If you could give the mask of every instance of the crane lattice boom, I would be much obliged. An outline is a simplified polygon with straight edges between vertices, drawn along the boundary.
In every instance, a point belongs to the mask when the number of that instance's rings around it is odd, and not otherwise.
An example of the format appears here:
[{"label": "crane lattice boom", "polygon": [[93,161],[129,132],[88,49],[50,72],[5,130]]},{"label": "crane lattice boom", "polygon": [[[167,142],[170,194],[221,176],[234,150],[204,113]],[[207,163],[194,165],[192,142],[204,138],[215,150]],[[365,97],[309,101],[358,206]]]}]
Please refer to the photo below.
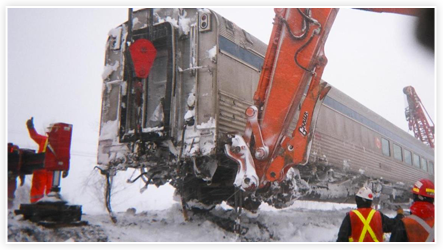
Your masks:
[{"label": "crane lattice boom", "polygon": [[[412,86],[406,86],[403,90],[407,98],[408,103],[405,112],[406,119],[408,122],[409,130],[413,131],[415,137],[432,148],[434,148],[434,125],[430,117],[417,94],[415,90]],[[427,116],[432,124],[433,125],[429,125]]]}]

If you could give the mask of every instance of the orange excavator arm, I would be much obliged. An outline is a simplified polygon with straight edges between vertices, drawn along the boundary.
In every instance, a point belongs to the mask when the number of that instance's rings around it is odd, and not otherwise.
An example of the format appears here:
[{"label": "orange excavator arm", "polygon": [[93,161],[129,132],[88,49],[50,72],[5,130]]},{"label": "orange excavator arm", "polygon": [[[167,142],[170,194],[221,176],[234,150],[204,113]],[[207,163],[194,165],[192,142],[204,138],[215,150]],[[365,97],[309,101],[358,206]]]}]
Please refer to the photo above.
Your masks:
[{"label": "orange excavator arm", "polygon": [[[259,175],[264,174],[264,179],[271,181],[280,180],[284,174],[284,170],[292,165],[301,163],[307,160],[306,148],[305,144],[309,141],[312,117],[315,105],[322,92],[325,96],[328,89],[325,83],[320,84],[321,77],[327,62],[324,52],[324,45],[339,9],[326,9],[276,9],[276,23],[270,40],[273,44],[268,49],[267,54],[275,54],[275,59],[271,61],[265,61],[264,68],[270,73],[261,75],[255,98],[256,104],[263,108],[259,118],[264,142],[264,147],[268,147],[268,154],[256,161],[256,168]],[[297,126],[292,134],[292,138],[286,137],[286,132],[301,102],[304,92],[309,87],[301,108]]]},{"label": "orange excavator arm", "polygon": [[[327,62],[324,52],[324,46],[338,11],[333,8],[294,8],[284,9],[276,8],[274,24],[258,86],[254,98],[254,105],[246,109],[247,124],[245,134],[233,136],[231,145],[225,145],[225,153],[239,164],[237,175],[234,184],[244,190],[254,190],[274,181],[282,181],[290,167],[297,165],[304,165],[308,162],[310,144],[315,123],[313,119],[316,115],[316,108],[326,95],[330,88],[326,83],[320,80]],[[376,8],[363,10],[413,15],[419,15],[417,9]],[[298,118],[296,127],[292,133],[287,133],[291,122],[298,113]]]},{"label": "orange excavator arm", "polygon": [[[306,162],[308,157],[306,144],[310,142],[312,118],[317,101],[326,95],[328,89],[327,84],[320,82],[327,60],[324,54],[324,45],[331,27],[339,9],[320,8],[310,9],[275,9],[276,17],[257,90],[254,96],[255,105],[250,107],[246,110],[247,124],[246,133],[242,137],[236,136],[236,141],[241,141],[233,147],[227,145],[226,150],[227,154],[239,163],[240,167],[237,175],[236,184],[246,190],[260,187],[271,181],[282,180],[287,169],[291,166]],[[286,136],[290,124],[296,112],[300,113],[297,126],[290,138]],[[250,150],[239,150],[239,148],[247,148]],[[306,98],[304,95],[307,87]]]}]

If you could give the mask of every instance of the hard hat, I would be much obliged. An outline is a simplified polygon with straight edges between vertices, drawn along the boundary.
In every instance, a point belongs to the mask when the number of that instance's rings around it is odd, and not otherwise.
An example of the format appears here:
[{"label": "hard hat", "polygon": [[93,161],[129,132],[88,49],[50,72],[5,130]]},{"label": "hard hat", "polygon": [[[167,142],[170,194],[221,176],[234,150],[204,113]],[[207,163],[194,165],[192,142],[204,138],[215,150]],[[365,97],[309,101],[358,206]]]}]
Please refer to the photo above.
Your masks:
[{"label": "hard hat", "polygon": [[413,194],[415,194],[420,195],[425,197],[434,198],[434,183],[428,179],[421,179],[415,183],[412,190]]},{"label": "hard hat", "polygon": [[369,200],[371,200],[372,202],[373,198],[373,194],[371,190],[372,189],[370,189],[366,187],[361,187],[363,188],[360,188],[356,195],[356,196]]}]

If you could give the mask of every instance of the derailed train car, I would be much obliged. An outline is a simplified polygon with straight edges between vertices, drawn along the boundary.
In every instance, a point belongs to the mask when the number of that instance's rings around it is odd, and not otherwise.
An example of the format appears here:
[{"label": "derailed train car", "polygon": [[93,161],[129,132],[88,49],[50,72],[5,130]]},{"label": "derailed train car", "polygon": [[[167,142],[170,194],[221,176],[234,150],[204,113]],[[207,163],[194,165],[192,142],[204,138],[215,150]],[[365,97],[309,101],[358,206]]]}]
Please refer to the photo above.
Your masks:
[{"label": "derailed train car", "polygon": [[434,150],[423,143],[335,88],[332,88],[321,105],[313,138],[308,168],[304,168],[302,178],[307,180],[316,178],[324,175],[328,192],[313,192],[311,196],[321,199],[327,199],[339,201],[343,201],[342,197],[353,194],[352,189],[348,189],[346,183],[352,182],[361,183],[355,179],[364,178],[382,203],[408,202],[412,183],[422,178],[434,179]]},{"label": "derailed train car", "polygon": [[[230,143],[230,135],[243,133],[246,126],[245,109],[253,103],[253,95],[257,87],[267,45],[220,15],[208,9],[142,9],[129,13],[129,21],[110,31],[106,50],[98,156],[98,166],[108,179],[106,196],[108,201],[113,177],[119,170],[140,169],[140,175],[130,182],[139,180],[159,186],[168,183],[174,186],[183,203],[192,203],[209,208],[224,201],[230,204],[255,211],[263,201],[280,208],[291,204],[294,199],[306,199],[344,202],[354,194],[355,188],[363,184],[371,185],[379,198],[387,198],[391,201],[406,201],[410,184],[422,177],[433,179],[433,150],[337,90],[332,88],[319,109],[308,164],[290,169],[284,181],[272,183],[253,192],[241,192],[234,184],[238,165],[226,155],[224,145]],[[134,61],[130,52],[131,46],[141,39],[149,40],[155,48],[156,52],[152,67],[145,78],[138,76]]]}]

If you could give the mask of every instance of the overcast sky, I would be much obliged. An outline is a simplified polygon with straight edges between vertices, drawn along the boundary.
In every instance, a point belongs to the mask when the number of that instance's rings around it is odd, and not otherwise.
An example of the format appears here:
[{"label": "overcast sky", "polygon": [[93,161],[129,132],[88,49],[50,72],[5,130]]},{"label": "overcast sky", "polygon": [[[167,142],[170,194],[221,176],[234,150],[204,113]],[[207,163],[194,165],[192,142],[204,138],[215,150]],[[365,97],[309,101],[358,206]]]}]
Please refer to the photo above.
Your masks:
[{"label": "overcast sky", "polygon": [[[74,166],[91,171],[95,163],[101,106],[102,75],[106,41],[108,31],[127,20],[127,8],[7,8],[7,16],[7,141],[17,144],[21,147],[36,148],[36,144],[29,138],[25,123],[33,115],[37,132],[44,133],[45,126],[55,122],[66,122],[74,125],[73,132],[71,169],[76,161],[84,166]],[[408,130],[404,115],[405,99],[402,88],[412,84],[435,122],[436,103],[434,59],[433,55],[416,43],[414,35],[415,17],[392,14],[381,14],[349,9],[341,9],[329,36],[325,50],[328,61],[323,79],[404,130]],[[233,8],[213,8],[219,13],[268,44],[274,13],[272,8],[256,8],[250,7],[246,9]]]}]

